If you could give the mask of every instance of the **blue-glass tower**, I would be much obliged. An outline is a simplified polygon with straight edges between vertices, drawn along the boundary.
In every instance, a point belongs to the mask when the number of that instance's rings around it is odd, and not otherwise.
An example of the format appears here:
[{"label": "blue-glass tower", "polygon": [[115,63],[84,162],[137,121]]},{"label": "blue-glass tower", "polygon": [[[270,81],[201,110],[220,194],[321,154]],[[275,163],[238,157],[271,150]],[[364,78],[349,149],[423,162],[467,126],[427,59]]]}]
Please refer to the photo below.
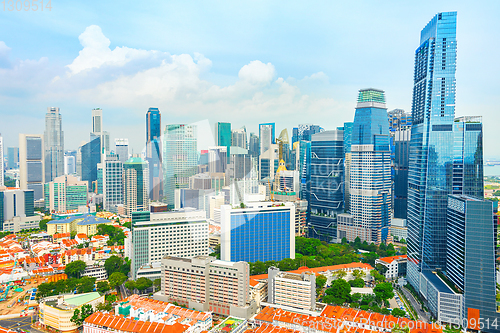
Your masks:
[{"label": "blue-glass tower", "polygon": [[232,138],[231,123],[219,122],[218,121],[215,125],[215,142],[217,146],[225,146],[227,149],[227,160],[230,160],[230,149],[232,142]]},{"label": "blue-glass tower", "polygon": [[454,138],[453,131],[455,111],[456,31],[456,11],[436,14],[421,32],[420,44],[415,53],[414,81],[412,111],[412,122],[408,177],[408,265],[407,276],[410,283],[418,290],[420,286],[420,272],[440,268],[445,271],[446,263],[446,218],[447,198],[452,189],[453,149]]},{"label": "blue-glass tower", "polygon": [[158,108],[149,108],[146,114],[146,160],[149,164],[149,196],[151,200],[159,201],[163,194],[163,188],[162,157],[161,134],[161,114]]}]

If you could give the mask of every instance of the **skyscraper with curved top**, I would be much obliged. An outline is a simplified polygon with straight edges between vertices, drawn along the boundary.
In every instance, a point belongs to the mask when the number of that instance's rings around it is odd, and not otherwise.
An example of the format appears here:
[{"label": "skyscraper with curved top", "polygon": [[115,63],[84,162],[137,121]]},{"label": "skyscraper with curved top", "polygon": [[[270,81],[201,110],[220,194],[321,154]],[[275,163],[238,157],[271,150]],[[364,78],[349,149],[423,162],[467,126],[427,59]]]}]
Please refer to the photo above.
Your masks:
[{"label": "skyscraper with curved top", "polygon": [[412,109],[412,125],[410,145],[408,184],[408,263],[407,276],[410,283],[418,290],[420,289],[420,272],[427,270],[445,269],[446,261],[446,218],[447,198],[452,190],[453,178],[452,180],[454,138],[453,127],[455,118],[456,52],[456,12],[443,12],[434,16],[421,32],[420,43],[415,53],[414,83]]},{"label": "skyscraper with curved top", "polygon": [[150,191],[149,196],[151,200],[159,201],[163,195],[163,183],[162,160],[161,124],[161,114],[159,108],[149,108],[146,115],[146,159],[149,164],[149,187]]}]

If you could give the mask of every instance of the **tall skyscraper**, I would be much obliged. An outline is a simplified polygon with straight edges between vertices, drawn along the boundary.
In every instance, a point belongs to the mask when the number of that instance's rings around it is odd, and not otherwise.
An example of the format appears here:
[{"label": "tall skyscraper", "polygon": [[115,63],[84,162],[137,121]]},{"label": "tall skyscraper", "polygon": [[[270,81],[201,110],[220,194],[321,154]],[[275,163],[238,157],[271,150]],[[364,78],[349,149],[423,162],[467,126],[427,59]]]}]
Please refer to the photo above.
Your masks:
[{"label": "tall skyscraper", "polygon": [[173,208],[175,204],[175,197],[174,192],[176,188],[189,188],[189,177],[197,174],[198,157],[196,127],[195,125],[177,124],[166,125],[163,137],[163,149],[164,189],[165,202]]},{"label": "tall skyscraper", "polygon": [[151,200],[159,201],[163,193],[163,186],[162,157],[161,134],[161,114],[158,108],[149,108],[146,114],[146,159],[149,164],[149,185],[150,191],[149,196]]},{"label": "tall skyscraper", "polygon": [[363,241],[379,244],[386,241],[390,236],[391,206],[391,163],[388,119],[384,91],[370,88],[360,90],[354,120],[351,137],[351,155],[349,184],[350,188],[350,214],[342,214],[338,222],[339,238],[346,237],[348,241],[353,241],[358,237]]},{"label": "tall skyscraper", "polygon": [[232,130],[232,146],[240,147],[245,149],[249,148],[247,146],[247,135],[245,126],[241,127],[243,128]]},{"label": "tall skyscraper", "polygon": [[232,123],[217,122],[215,125],[215,144],[218,146],[223,146],[227,147],[227,160],[229,160],[230,156],[230,148],[232,139],[231,124]]},{"label": "tall skyscraper", "polygon": [[211,173],[225,173],[228,165],[227,160],[227,148],[224,146],[218,146],[216,147],[208,147],[208,171]]},{"label": "tall skyscraper", "polygon": [[45,181],[50,182],[55,178],[64,174],[64,135],[62,129],[62,118],[57,107],[48,107],[46,116],[45,117],[45,132],[44,136],[45,150]]},{"label": "tall skyscraper", "polygon": [[101,151],[100,154],[106,154],[110,152],[109,132],[104,131],[103,124],[103,110],[99,108],[92,109],[92,126],[91,141],[92,139],[92,135],[100,138],[100,147]]},{"label": "tall skyscraper", "polygon": [[260,142],[259,138],[256,134],[252,133],[250,133],[248,148],[249,152],[248,153],[253,157],[258,157],[260,153]]},{"label": "tall skyscraper", "polygon": [[310,145],[310,182],[308,199],[310,215],[308,225],[309,237],[316,238],[328,242],[334,242],[337,238],[337,215],[343,213],[343,171],[344,159],[343,130],[331,130],[312,135]]},{"label": "tall skyscraper", "polygon": [[119,139],[115,139],[115,153],[122,164],[126,162],[129,158],[129,143],[128,139],[121,138]]},{"label": "tall skyscraper", "polygon": [[[97,164],[100,163],[101,157],[101,141],[99,137],[91,135],[91,141],[81,146],[79,150],[80,163],[77,163],[77,173],[81,176],[81,180],[89,182],[89,189],[92,189],[92,183],[97,180]],[[78,171],[78,165],[81,168]]]},{"label": "tall skyscraper", "polygon": [[351,143],[353,123],[351,122],[346,122],[343,127],[344,135],[344,210],[348,213],[350,213],[350,176],[351,154]]},{"label": "tall skyscraper", "polygon": [[22,190],[30,189],[34,191],[34,200],[38,200],[43,199],[44,193],[43,185],[45,181],[44,161],[45,163],[44,154],[44,148],[43,135],[19,134],[19,150],[20,160],[19,164],[20,186]]},{"label": "tall skyscraper", "polygon": [[131,217],[133,212],[142,211],[149,211],[149,174],[148,163],[139,157],[133,157],[127,160],[123,166],[123,201],[125,210],[125,214],[129,217]]},{"label": "tall skyscraper", "polygon": [[393,190],[393,200],[394,218],[407,219],[408,183],[408,175],[409,149],[411,133],[411,115],[400,109],[396,109],[388,112],[389,122],[389,127],[391,138],[391,154],[392,168]]},{"label": "tall skyscraper", "polygon": [[0,132],[0,186],[4,186],[4,171],[5,167],[4,158],[4,149],[3,138]]},{"label": "tall skyscraper", "polygon": [[8,154],[8,169],[15,169],[19,168],[19,148],[17,147],[9,147],[7,148]]},{"label": "tall skyscraper", "polygon": [[85,206],[87,202],[88,185],[86,181],[81,181],[76,177],[68,175],[64,175],[55,178],[52,182],[48,182],[44,184],[44,189],[45,209],[51,212],[64,212],[72,210],[76,210],[81,206]]},{"label": "tall skyscraper", "polygon": [[436,14],[421,32],[420,44],[415,53],[414,83],[412,109],[412,119],[408,179],[408,261],[407,278],[416,290],[420,290],[420,273],[424,270],[446,269],[446,211],[448,196],[452,190],[452,178],[450,172],[453,165],[453,148],[454,140],[453,125],[455,117],[456,53],[456,11]]},{"label": "tall skyscraper", "polygon": [[105,160],[101,163],[102,171],[102,182],[103,204],[103,208],[108,211],[117,212],[117,205],[122,204],[123,202],[123,165],[121,161],[116,154],[112,155],[107,155]]},{"label": "tall skyscraper", "polygon": [[64,152],[64,174],[67,175],[71,175],[76,174],[76,161],[77,151],[75,150],[69,150]]},{"label": "tall skyscraper", "polygon": [[271,145],[275,143],[275,123],[266,123],[262,124],[259,124],[259,132],[260,146],[260,150],[259,154],[264,154],[267,150],[271,148]]}]

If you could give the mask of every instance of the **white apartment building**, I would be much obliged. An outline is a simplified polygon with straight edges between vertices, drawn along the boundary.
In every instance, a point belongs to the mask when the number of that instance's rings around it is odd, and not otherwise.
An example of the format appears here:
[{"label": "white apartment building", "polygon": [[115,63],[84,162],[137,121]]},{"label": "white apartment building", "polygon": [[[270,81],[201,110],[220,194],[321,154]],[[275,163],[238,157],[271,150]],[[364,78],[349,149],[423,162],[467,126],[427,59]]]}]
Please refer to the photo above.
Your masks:
[{"label": "white apartment building", "polygon": [[299,274],[288,272],[281,272],[277,267],[270,267],[268,270],[268,303],[305,310],[310,310],[314,311],[316,308],[316,275],[312,272],[303,272]]},{"label": "white apartment building", "polygon": [[407,255],[402,255],[398,256],[386,257],[380,258],[375,260],[375,264],[381,264],[387,268],[385,275],[386,279],[393,279],[398,278],[398,276],[406,275]]}]

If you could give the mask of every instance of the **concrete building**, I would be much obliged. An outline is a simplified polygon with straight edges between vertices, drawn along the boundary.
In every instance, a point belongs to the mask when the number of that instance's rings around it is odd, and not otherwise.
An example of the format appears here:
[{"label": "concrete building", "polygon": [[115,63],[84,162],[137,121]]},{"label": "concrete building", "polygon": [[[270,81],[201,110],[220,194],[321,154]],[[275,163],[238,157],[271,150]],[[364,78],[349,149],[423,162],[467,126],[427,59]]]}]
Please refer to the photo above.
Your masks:
[{"label": "concrete building", "polygon": [[389,280],[396,279],[401,276],[406,276],[407,256],[405,255],[401,255],[399,256],[395,256],[379,258],[375,260],[375,264],[380,264],[387,268],[385,275],[384,273],[386,279]]},{"label": "concrete building", "polygon": [[97,225],[102,224],[106,224],[111,225],[114,221],[96,217],[94,215],[86,214],[76,214],[62,219],[56,220],[52,220],[47,223],[47,232],[49,235],[69,233],[73,232],[78,234],[82,233],[88,236],[93,235],[97,233]]},{"label": "concrete building", "polygon": [[287,258],[295,259],[295,204],[288,202],[284,203],[276,202],[257,202],[253,203],[247,203],[244,208],[237,208],[230,205],[221,205],[221,259],[228,261],[245,261],[249,262],[274,260],[277,261]]},{"label": "concrete building", "polygon": [[158,262],[154,262],[142,265],[138,270],[136,274],[137,278],[145,277],[153,281],[157,279],[161,279],[162,274],[161,273],[161,263],[159,260]]},{"label": "concrete building", "polygon": [[[9,147],[7,148],[8,156],[7,154],[8,158],[7,166],[6,168],[4,164],[4,169],[18,169],[19,167],[19,148],[17,147]],[[5,151],[5,149],[3,146],[3,150]]]},{"label": "concrete building", "polygon": [[100,141],[100,145],[101,149],[100,154],[106,154],[110,152],[110,145],[109,132],[104,131],[103,122],[103,110],[99,108],[92,109],[92,121],[93,129],[91,135],[91,141],[93,137],[98,137]]},{"label": "concrete building", "polygon": [[6,168],[5,166],[4,157],[4,147],[3,138],[0,132],[0,187],[3,186],[4,186],[4,172]]},{"label": "concrete building", "polygon": [[104,303],[104,295],[102,296],[97,292],[91,292],[82,294],[53,296],[47,297],[41,300],[39,304],[39,320],[43,329],[51,330],[55,330],[66,333],[78,333],[78,327],[70,320],[76,309],[81,309],[82,306],[88,304],[94,308],[99,304]]},{"label": "concrete building", "polygon": [[309,272],[305,272],[298,274],[287,272],[281,272],[277,267],[268,267],[268,303],[305,310],[316,311],[316,277],[314,273]]},{"label": "concrete building", "polygon": [[43,185],[45,182],[45,175],[44,140],[43,135],[29,134],[19,134],[19,160],[20,188],[24,190],[30,189],[34,191],[34,201],[43,199]]},{"label": "concrete building", "polygon": [[134,279],[137,278],[137,272],[142,265],[160,261],[166,255],[186,258],[190,258],[201,255],[208,255],[209,248],[208,243],[208,225],[205,212],[192,209],[182,209],[162,213],[136,212],[132,214],[132,262],[131,273]]},{"label": "concrete building", "polygon": [[125,210],[125,215],[130,218],[133,212],[142,211],[149,211],[149,170],[148,163],[139,157],[131,157],[123,166],[123,202]]},{"label": "concrete building", "polygon": [[[232,130],[232,133],[231,146],[240,147],[246,149],[248,148],[247,141],[247,135],[245,126],[241,127],[243,128]],[[231,154],[233,153],[231,150]]]},{"label": "concrete building", "polygon": [[102,183],[103,205],[104,210],[117,213],[117,205],[123,204],[123,165],[118,155],[107,155],[105,159],[101,164],[102,172]]},{"label": "concrete building", "polygon": [[34,213],[34,190],[8,189],[4,187],[0,187],[0,229],[3,231],[7,231],[18,232],[22,230],[38,228],[39,226],[40,217]]},{"label": "concrete building", "polygon": [[397,237],[397,240],[400,241],[404,239],[406,241],[408,236],[407,221],[406,219],[392,218],[391,221],[391,234],[393,237]]},{"label": "concrete building", "polygon": [[82,273],[82,277],[84,276],[95,277],[97,281],[102,280],[107,280],[108,276],[105,267],[101,265],[91,265],[86,267],[84,272]]},{"label": "concrete building", "polygon": [[128,139],[124,138],[119,138],[115,139],[115,153],[118,157],[119,161],[123,164],[129,159],[129,143]]},{"label": "concrete building", "polygon": [[48,107],[45,119],[44,147],[45,151],[45,181],[49,182],[64,174],[64,134],[62,128],[62,118],[57,107]]},{"label": "concrete building", "polygon": [[[279,164],[279,148],[277,144],[270,144],[268,148],[263,152],[259,155],[259,180],[270,178],[274,178],[275,173],[278,168]],[[261,150],[263,147],[261,141]]]},{"label": "concrete building", "polygon": [[52,212],[61,212],[63,213],[69,211],[78,210],[79,207],[87,205],[87,194],[88,190],[86,181],[79,181],[77,177],[68,175],[64,175],[55,178],[50,182],[44,184],[44,196],[45,210]]},{"label": "concrete building", "polygon": [[176,302],[190,308],[200,311],[211,311],[220,315],[227,316],[231,315],[243,318],[248,318],[255,313],[255,306],[250,304],[249,283],[249,265],[245,262],[230,262],[222,261],[210,256],[199,256],[189,259],[166,256],[162,260],[162,290],[154,295],[155,299],[171,302]]},{"label": "concrete building", "polygon": [[224,146],[213,146],[208,148],[208,171],[211,173],[225,173],[227,168],[228,160],[228,152],[227,154],[228,147]]}]

